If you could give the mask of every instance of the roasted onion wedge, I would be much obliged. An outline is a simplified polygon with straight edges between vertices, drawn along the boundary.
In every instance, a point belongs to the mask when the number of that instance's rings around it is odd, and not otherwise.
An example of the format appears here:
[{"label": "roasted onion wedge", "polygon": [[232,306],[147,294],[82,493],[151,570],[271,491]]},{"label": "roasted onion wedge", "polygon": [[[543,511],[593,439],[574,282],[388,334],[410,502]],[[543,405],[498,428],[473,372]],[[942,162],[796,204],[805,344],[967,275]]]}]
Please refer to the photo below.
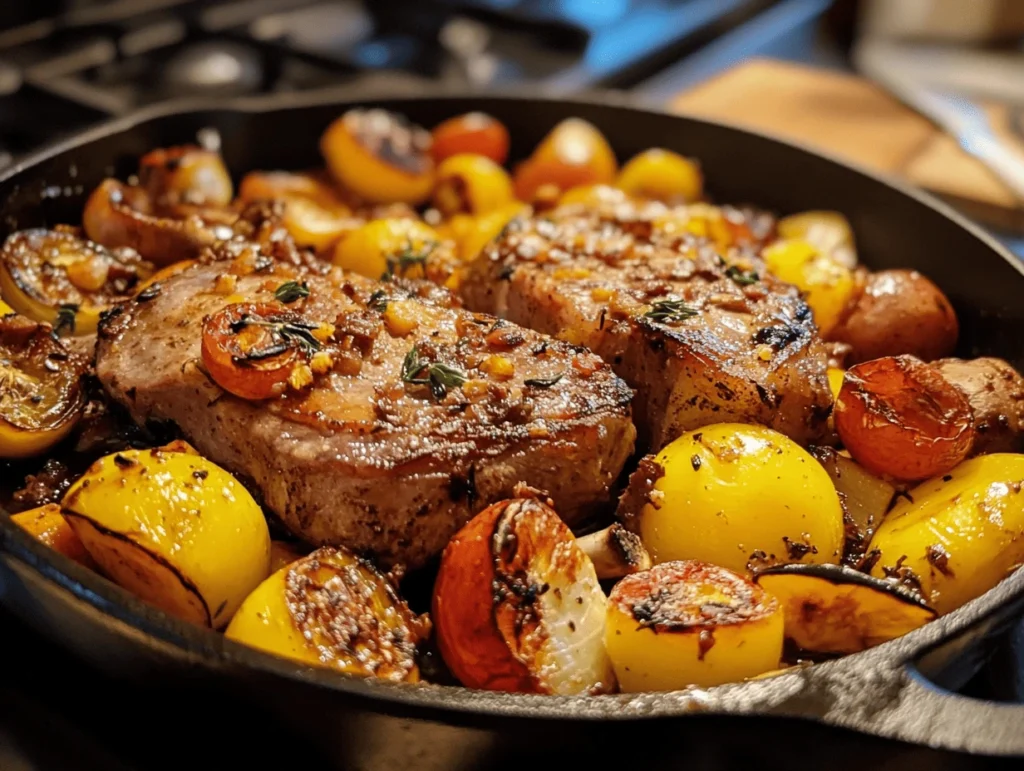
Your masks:
[{"label": "roasted onion wedge", "polygon": [[157,448],[150,450],[128,450],[100,458],[68,491],[62,502],[63,513],[95,562],[108,577],[135,595],[175,616],[201,625],[223,628],[248,594],[270,573],[270,537],[262,511],[243,486],[222,469],[189,449]]},{"label": "roasted onion wedge", "polygon": [[19,526],[39,541],[67,557],[91,569],[95,569],[96,565],[86,550],[81,541],[61,513],[60,506],[56,504],[47,504],[40,507],[11,515],[11,521]]},{"label": "roasted onion wedge", "polygon": [[57,230],[35,229],[20,231],[9,236],[0,251],[0,292],[11,307],[32,320],[56,325],[62,334],[86,335],[95,333],[100,313],[115,303],[129,299],[138,285],[152,274],[154,268],[131,249],[111,250],[83,238],[71,228]]},{"label": "roasted onion wedge", "polygon": [[647,571],[628,576],[615,585],[609,598],[606,644],[622,692],[677,690],[691,685],[710,686],[742,680],[777,668],[782,654],[783,618],[779,602],[751,581],[724,568],[696,561],[665,562]]},{"label": "roasted onion wedge", "polygon": [[846,542],[844,552],[844,562],[855,562],[861,558],[868,542],[884,518],[896,493],[895,487],[887,481],[868,472],[853,460],[830,447],[810,447],[809,452],[827,471],[842,501],[846,531]]},{"label": "roasted onion wedge", "polygon": [[972,447],[975,434],[971,407],[964,395],[937,370],[911,355],[876,359],[856,365],[847,370],[834,411],[836,429],[843,444],[857,462],[876,475],[887,474],[902,480],[919,480],[943,474],[964,459]]},{"label": "roasted onion wedge", "polygon": [[82,218],[83,228],[90,239],[110,248],[129,247],[158,266],[165,266],[184,260],[195,259],[203,248],[216,242],[219,236],[230,236],[230,227],[221,232],[218,225],[209,222],[197,214],[176,218],[153,213],[153,205],[146,191],[140,187],[132,187],[113,179],[106,179],[94,190],[86,203]]},{"label": "roasted onion wedge", "polygon": [[803,650],[818,653],[843,654],[854,653],[903,635],[935,618],[937,612],[926,605],[919,595],[893,582],[879,579],[845,566],[792,564],[766,568],[755,575],[755,582],[779,600],[782,605],[785,619],[785,635]]},{"label": "roasted onion wedge", "polygon": [[249,595],[226,630],[226,637],[272,654],[310,665],[335,669],[353,675],[378,678],[394,682],[416,682],[420,678],[415,656],[417,644],[429,635],[429,619],[415,615],[398,595],[390,581],[368,562],[340,548],[323,547],[278,570]]},{"label": "roasted onion wedge", "polygon": [[606,601],[592,565],[554,509],[524,489],[523,497],[496,503],[478,514],[451,540],[444,553],[434,589],[432,614],[442,657],[456,678],[468,687],[504,691],[564,694],[608,691],[614,687],[614,676],[604,648]]},{"label": "roasted onion wedge", "polygon": [[85,402],[81,381],[87,363],[84,357],[70,351],[52,335],[52,328],[15,314],[0,317],[0,457],[7,458],[29,457],[44,452],[69,434],[81,416]]}]

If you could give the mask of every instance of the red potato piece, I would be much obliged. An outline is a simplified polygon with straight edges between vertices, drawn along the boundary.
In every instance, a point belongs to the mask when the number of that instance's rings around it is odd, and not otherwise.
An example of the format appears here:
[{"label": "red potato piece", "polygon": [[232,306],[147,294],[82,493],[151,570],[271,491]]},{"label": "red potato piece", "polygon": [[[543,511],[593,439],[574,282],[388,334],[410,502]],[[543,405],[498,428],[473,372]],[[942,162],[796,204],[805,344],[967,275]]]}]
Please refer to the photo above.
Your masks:
[{"label": "red potato piece", "polygon": [[555,511],[537,498],[528,497],[498,502],[481,512],[454,536],[445,551],[435,586],[432,611],[440,652],[454,675],[467,687],[499,691],[568,694],[612,690],[615,679],[603,644],[606,602],[593,566]]},{"label": "red potato piece", "polygon": [[909,354],[928,362],[952,354],[958,337],[959,327],[955,312],[947,297],[934,283],[916,271],[904,270],[884,270],[868,276],[863,290],[838,326],[828,335],[831,340],[851,345],[847,363],[852,364],[882,357]]},{"label": "red potato piece", "polygon": [[1006,361],[992,357],[983,357],[971,360],[949,358],[934,362],[933,366],[966,396],[972,410],[975,428],[975,438],[969,454],[974,455],[1001,452],[1021,452],[1024,448],[1024,377]]},{"label": "red potato piece", "polygon": [[975,437],[971,408],[963,394],[934,368],[911,356],[881,358],[856,365],[847,371],[835,408],[835,425],[841,440],[854,459],[871,472],[904,480],[921,480],[941,475],[955,466],[967,456]]}]

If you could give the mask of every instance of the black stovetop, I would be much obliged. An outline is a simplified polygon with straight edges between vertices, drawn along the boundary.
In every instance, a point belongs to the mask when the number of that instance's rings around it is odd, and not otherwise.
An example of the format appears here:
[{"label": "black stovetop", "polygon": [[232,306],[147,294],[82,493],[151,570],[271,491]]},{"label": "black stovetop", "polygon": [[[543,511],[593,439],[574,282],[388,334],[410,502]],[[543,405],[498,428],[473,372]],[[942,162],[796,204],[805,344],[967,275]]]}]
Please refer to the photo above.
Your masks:
[{"label": "black stovetop", "polygon": [[1,0],[0,5],[0,168],[19,154],[90,123],[149,104],[183,96],[228,96],[295,91],[344,84],[365,93],[437,85],[497,88],[530,84],[549,92],[568,93],[598,86],[628,87],[734,29],[776,4],[776,0]]}]

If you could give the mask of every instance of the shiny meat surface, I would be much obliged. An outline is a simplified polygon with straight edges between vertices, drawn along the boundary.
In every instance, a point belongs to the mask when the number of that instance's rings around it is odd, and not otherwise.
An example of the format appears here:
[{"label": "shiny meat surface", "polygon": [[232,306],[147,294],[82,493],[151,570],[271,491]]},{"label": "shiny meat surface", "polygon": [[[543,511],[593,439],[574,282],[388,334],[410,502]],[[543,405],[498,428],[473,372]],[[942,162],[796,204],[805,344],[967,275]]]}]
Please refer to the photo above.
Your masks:
[{"label": "shiny meat surface", "polygon": [[[571,523],[605,500],[633,447],[635,431],[630,420],[630,388],[591,352],[487,316],[424,301],[407,288],[363,279],[299,275],[295,267],[243,254],[234,260],[194,266],[161,283],[159,289],[120,307],[102,323],[97,348],[97,374],[105,389],[140,422],[173,421],[199,452],[246,480],[295,534],[314,544],[340,544],[377,557],[384,564],[420,565],[438,551],[473,513],[510,494],[520,480],[549,491],[561,516]],[[304,387],[266,401],[247,401],[225,392],[204,371],[200,347],[204,317],[241,302],[275,303],[275,290],[297,278],[308,281],[309,295],[286,306],[309,321],[332,324],[333,368]],[[460,374],[441,388],[430,382],[431,366],[412,373],[411,360],[444,365]]]},{"label": "shiny meat surface", "polygon": [[679,218],[661,206],[621,203],[590,210],[575,206],[562,207],[541,218],[514,220],[472,265],[461,289],[467,308],[488,312],[586,347],[601,355],[637,392],[633,410],[643,447],[658,449],[684,431],[712,423],[732,421],[765,424],[805,444],[823,437],[832,403],[826,379],[827,355],[808,308],[795,289],[764,275],[763,267],[751,249],[721,250],[679,228]]}]

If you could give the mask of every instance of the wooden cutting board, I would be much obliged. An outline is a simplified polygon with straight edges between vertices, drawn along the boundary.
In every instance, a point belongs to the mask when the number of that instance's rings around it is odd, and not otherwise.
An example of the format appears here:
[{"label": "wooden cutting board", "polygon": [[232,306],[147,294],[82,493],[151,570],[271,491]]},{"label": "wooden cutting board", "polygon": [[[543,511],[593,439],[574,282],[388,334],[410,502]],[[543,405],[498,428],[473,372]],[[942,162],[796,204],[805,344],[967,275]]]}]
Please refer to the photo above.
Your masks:
[{"label": "wooden cutting board", "polygon": [[[871,82],[852,75],[769,59],[751,59],[672,98],[671,109],[698,116],[719,119],[764,131],[835,154],[867,168],[899,177],[945,198],[971,216],[991,226],[1024,234],[1024,204],[984,165],[961,150],[955,140]],[[989,106],[989,111],[997,130],[1024,151],[1024,142],[1012,134],[1004,108]]]}]

